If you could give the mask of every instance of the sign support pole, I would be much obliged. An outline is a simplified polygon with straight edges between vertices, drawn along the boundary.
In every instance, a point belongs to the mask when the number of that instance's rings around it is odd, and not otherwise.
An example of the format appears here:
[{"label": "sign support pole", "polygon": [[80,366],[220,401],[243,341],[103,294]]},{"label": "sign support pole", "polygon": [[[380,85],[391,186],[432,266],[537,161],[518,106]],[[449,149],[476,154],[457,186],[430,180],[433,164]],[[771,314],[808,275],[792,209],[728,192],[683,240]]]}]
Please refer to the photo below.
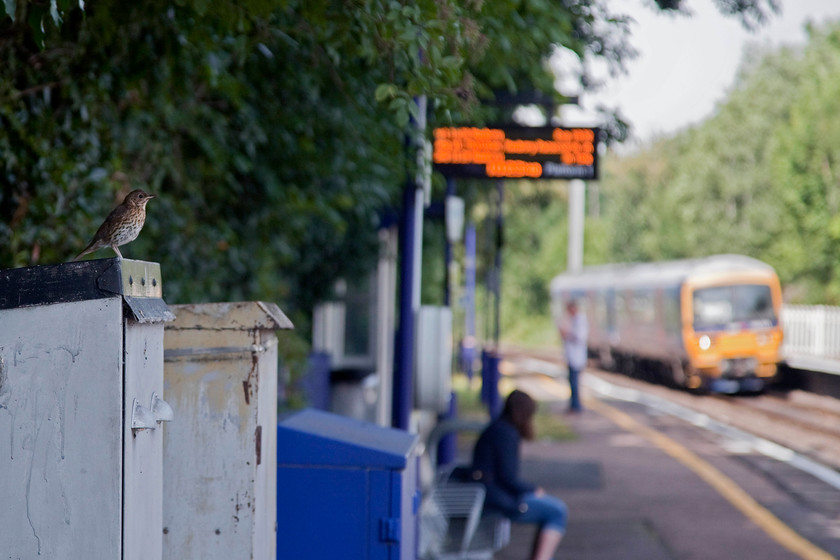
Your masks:
[{"label": "sign support pole", "polygon": [[500,340],[500,328],[501,312],[500,308],[501,298],[502,264],[502,251],[504,243],[504,221],[503,214],[504,192],[504,180],[496,180],[497,196],[496,237],[495,250],[494,269],[493,275],[494,279],[493,291],[495,296],[494,307],[494,348],[498,351]]},{"label": "sign support pole", "polygon": [[[444,306],[451,307],[451,269],[453,257],[453,244],[447,232],[445,239],[444,257],[445,263],[444,298]],[[446,200],[456,195],[455,182],[453,177],[446,177]],[[448,207],[446,211],[448,212]]]},{"label": "sign support pole", "polygon": [[[406,182],[403,191],[402,212],[399,232],[400,274],[399,285],[399,312],[393,386],[392,417],[392,427],[409,431],[414,395],[415,320],[420,307],[420,286],[422,259],[423,212],[425,197],[424,185],[428,183],[430,170],[426,170],[423,165],[419,165],[418,174]],[[419,119],[413,123],[421,132],[426,126],[426,97],[422,96],[417,99]],[[418,163],[422,163],[426,149],[410,145],[408,150],[418,150]]]},{"label": "sign support pole", "polygon": [[569,182],[569,224],[567,258],[567,270],[570,272],[579,272],[583,266],[584,217],[585,207],[586,186],[584,180],[576,179]]}]

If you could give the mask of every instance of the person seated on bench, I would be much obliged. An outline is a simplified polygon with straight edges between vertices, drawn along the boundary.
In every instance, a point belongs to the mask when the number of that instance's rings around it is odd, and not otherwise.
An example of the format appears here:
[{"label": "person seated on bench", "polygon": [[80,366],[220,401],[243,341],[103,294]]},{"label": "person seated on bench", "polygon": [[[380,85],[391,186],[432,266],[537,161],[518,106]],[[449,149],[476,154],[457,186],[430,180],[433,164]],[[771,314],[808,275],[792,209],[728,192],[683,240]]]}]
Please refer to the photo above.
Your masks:
[{"label": "person seated on bench", "polygon": [[515,389],[507,398],[501,415],[483,430],[474,448],[472,469],[474,479],[481,481],[486,487],[485,508],[499,512],[515,523],[537,524],[539,528],[533,547],[532,560],[547,560],[552,558],[564,534],[567,520],[567,506],[562,500],[546,494],[544,490],[519,478],[520,444],[522,439],[531,440],[535,434],[533,419],[537,406],[535,401],[526,393]]}]

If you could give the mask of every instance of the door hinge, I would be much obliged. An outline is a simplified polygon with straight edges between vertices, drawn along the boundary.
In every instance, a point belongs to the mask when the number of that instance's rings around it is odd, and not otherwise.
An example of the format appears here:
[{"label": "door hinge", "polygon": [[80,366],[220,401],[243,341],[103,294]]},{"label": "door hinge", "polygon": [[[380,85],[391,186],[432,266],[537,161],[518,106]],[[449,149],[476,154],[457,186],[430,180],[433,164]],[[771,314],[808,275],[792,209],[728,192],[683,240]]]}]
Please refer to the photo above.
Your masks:
[{"label": "door hinge", "polygon": [[393,542],[395,543],[400,542],[401,534],[401,523],[399,518],[385,518],[380,520],[380,541],[385,542]]}]

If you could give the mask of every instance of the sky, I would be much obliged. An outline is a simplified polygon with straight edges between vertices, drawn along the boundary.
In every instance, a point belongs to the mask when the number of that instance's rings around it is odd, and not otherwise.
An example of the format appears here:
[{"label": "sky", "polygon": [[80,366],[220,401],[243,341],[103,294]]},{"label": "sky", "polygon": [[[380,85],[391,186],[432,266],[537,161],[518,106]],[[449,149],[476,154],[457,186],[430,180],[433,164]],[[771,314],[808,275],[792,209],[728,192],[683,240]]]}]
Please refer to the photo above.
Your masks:
[{"label": "sky", "polygon": [[745,45],[752,43],[771,46],[804,44],[806,37],[804,30],[805,22],[810,20],[816,23],[840,19],[840,0],[781,0],[781,12],[754,33],[746,30],[737,18],[721,15],[713,0],[686,0],[686,5],[693,13],[690,17],[666,15],[650,7],[651,0],[611,0],[608,4],[611,12],[629,14],[636,22],[631,28],[631,43],[640,54],[627,65],[627,74],[612,78],[605,77],[608,85],[595,94],[584,94],[581,98],[582,113],[574,108],[567,109],[563,116],[564,125],[592,125],[589,109],[601,104],[617,108],[633,125],[633,139],[638,142],[674,132],[708,118],[733,84]]}]

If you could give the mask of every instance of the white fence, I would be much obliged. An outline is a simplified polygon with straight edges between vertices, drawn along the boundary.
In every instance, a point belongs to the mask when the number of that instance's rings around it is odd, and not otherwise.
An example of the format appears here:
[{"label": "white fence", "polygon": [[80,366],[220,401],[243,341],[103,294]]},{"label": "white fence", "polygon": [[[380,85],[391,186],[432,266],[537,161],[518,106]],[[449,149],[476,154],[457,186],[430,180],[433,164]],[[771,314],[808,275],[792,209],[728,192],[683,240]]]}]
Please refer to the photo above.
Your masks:
[{"label": "white fence", "polygon": [[803,355],[818,358],[833,358],[840,359],[840,307],[833,307],[821,305],[812,306],[802,305],[783,305],[781,312],[781,320],[784,332],[784,340],[782,351],[783,356]]}]

